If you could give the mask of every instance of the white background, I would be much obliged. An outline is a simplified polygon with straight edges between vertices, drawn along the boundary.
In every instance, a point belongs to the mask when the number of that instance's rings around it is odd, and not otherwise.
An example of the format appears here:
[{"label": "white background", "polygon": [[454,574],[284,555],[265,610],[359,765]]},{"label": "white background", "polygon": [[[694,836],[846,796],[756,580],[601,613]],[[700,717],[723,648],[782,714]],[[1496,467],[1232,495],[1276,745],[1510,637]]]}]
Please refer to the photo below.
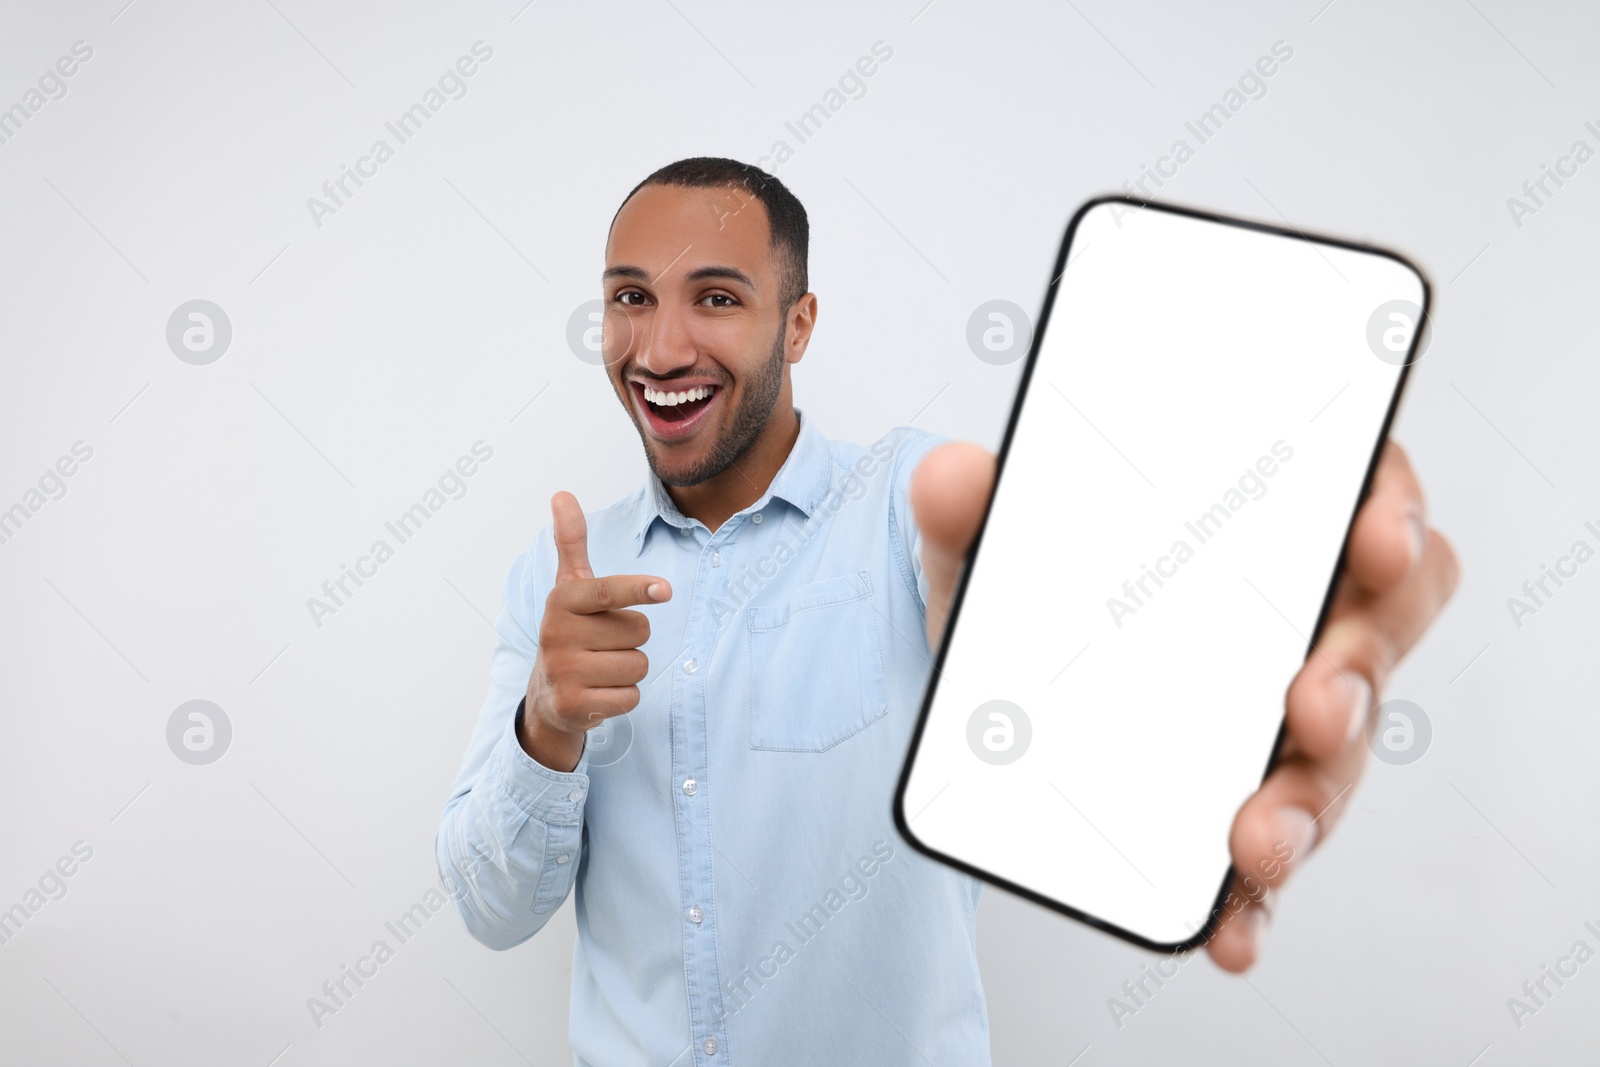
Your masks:
[{"label": "white background", "polygon": [[[1242,981],[1196,958],[1119,1029],[1106,1003],[1151,957],[1061,917],[986,890],[978,933],[997,1063],[1094,1065],[1184,1058],[1245,1064],[1570,1062],[1600,1042],[1600,961],[1588,964],[1518,1029],[1505,1002],[1600,919],[1593,644],[1600,566],[1592,562],[1518,629],[1505,602],[1600,519],[1590,428],[1598,375],[1592,317],[1600,162],[1590,162],[1519,228],[1505,202],[1600,122],[1592,8],[1485,0],[1414,3],[980,5],[947,0],[768,8],[727,3],[362,5],[114,1],[6,7],[0,42],[0,103],[9,105],[80,38],[96,54],[0,153],[0,507],[11,505],[80,438],[95,455],[0,553],[5,741],[0,763],[0,907],[8,907],[80,839],[95,855],[0,954],[0,1024],[11,1059],[72,1064],[564,1064],[571,910],[516,952],[491,954],[442,912],[319,1032],[304,1003],[432,885],[435,821],[483,692],[501,579],[560,487],[602,507],[640,483],[639,443],[599,372],[567,348],[568,316],[597,293],[605,228],[626,190],[661,163],[704,152],[756,160],[879,39],[894,55],[778,172],[810,210],[819,333],[795,377],[797,397],[830,436],[866,442],[906,422],[996,446],[1020,369],[977,360],[964,339],[972,309],[996,297],[1036,309],[1069,213],[1153,163],[1279,39],[1295,53],[1160,192],[1174,201],[1396,246],[1436,280],[1435,334],[1396,426],[1465,565],[1459,596],[1388,690],[1427,709],[1433,746],[1412,766],[1373,765],[1342,825],[1283,897],[1260,966]],[[315,628],[304,603],[481,438],[495,458],[337,614]],[[480,38],[495,56],[344,208],[315,227],[304,204]],[[219,303],[233,321],[233,347],[208,368],[182,364],[165,345],[167,316],[195,297]],[[232,748],[209,768],[180,763],[164,741],[172,709],[196,697],[216,701],[233,721]]]}]

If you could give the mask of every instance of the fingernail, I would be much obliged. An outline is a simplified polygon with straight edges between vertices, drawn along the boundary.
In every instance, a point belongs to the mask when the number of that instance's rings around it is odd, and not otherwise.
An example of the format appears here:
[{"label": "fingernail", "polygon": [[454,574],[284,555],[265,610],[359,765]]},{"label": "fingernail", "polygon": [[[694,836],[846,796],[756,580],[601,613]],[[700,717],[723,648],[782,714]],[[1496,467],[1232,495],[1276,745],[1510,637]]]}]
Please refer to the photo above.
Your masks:
[{"label": "fingernail", "polygon": [[1337,684],[1343,689],[1343,696],[1349,707],[1349,720],[1347,729],[1346,744],[1351,743],[1364,733],[1372,701],[1372,692],[1370,684],[1364,675],[1350,670]]},{"label": "fingernail", "polygon": [[1247,908],[1241,917],[1245,920],[1250,941],[1252,962],[1258,959],[1264,946],[1269,924],[1269,917],[1262,906],[1252,906]]},{"label": "fingernail", "polygon": [[1412,512],[1407,515],[1408,524],[1413,542],[1413,566],[1422,559],[1425,550],[1426,536],[1425,528],[1420,515]]},{"label": "fingernail", "polygon": [[1280,808],[1276,813],[1278,828],[1278,841],[1289,849],[1288,855],[1277,857],[1284,862],[1295,862],[1307,854],[1316,841],[1317,826],[1311,813],[1300,807],[1291,805]]},{"label": "fingernail", "polygon": [[662,583],[656,582],[649,585],[646,590],[652,599],[660,601],[666,597],[666,589]]}]

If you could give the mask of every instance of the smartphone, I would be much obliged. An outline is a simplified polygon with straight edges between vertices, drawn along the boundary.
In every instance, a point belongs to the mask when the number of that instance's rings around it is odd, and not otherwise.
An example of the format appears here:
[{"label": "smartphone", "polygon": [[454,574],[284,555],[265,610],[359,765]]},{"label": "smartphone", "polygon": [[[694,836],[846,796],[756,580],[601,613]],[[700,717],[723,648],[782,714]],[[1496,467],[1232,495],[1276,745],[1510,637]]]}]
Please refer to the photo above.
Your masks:
[{"label": "smartphone", "polygon": [[1405,381],[1425,342],[1430,287],[1419,269],[1390,250],[1118,195],[1088,201],[1068,223],[999,452],[997,484],[961,574],[894,799],[895,823],[912,847],[951,866],[1152,950],[1193,949],[1217,929],[1232,876],[1228,838],[1236,812],[1262,781],[1284,743],[1285,694],[1326,619],[1355,515],[1369,487]]}]

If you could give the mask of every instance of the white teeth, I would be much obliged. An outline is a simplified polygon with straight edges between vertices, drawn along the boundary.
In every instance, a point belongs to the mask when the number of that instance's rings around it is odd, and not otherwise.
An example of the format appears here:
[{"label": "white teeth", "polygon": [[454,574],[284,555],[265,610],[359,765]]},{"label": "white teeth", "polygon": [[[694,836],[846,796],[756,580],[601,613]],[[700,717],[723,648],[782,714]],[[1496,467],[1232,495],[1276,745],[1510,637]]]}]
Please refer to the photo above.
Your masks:
[{"label": "white teeth", "polygon": [[658,406],[676,406],[686,402],[708,398],[714,392],[714,387],[699,387],[685,391],[677,392],[663,392],[645,385],[644,390],[645,399],[649,402]]}]

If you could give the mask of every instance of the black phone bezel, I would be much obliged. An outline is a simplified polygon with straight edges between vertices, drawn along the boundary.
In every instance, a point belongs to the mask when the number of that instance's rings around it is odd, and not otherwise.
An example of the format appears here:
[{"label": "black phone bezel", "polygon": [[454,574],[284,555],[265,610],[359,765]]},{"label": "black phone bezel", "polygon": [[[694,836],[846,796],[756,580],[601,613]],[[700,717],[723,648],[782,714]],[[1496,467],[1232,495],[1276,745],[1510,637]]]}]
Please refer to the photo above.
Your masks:
[{"label": "black phone bezel", "polygon": [[[1079,223],[1092,208],[1110,203],[1126,204],[1133,210],[1155,210],[1385,257],[1400,263],[1417,276],[1422,288],[1421,322],[1414,332],[1345,529],[1344,536],[1306,653],[1308,659],[1321,635],[1344,569],[1354,520],[1370,494],[1374,476],[1413,365],[1429,327],[1432,288],[1426,275],[1412,260],[1384,247],[1168,203],[1143,200],[1120,193],[1093,197],[1078,208],[1067,225],[1046,292],[997,457],[995,485],[959,577],[891,805],[895,826],[905,842],[927,857],[1142,948],[1163,953],[1188,952],[1204,944],[1217,931],[1236,868],[1230,862],[1206,921],[1191,938],[1177,942],[1155,941],[1029,889],[926,845],[912,833],[904,809],[905,793],[970,576],[982,542],[1016,428]],[[1262,777],[1263,782],[1278,763],[1287,735],[1286,716],[1281,723]]]}]

